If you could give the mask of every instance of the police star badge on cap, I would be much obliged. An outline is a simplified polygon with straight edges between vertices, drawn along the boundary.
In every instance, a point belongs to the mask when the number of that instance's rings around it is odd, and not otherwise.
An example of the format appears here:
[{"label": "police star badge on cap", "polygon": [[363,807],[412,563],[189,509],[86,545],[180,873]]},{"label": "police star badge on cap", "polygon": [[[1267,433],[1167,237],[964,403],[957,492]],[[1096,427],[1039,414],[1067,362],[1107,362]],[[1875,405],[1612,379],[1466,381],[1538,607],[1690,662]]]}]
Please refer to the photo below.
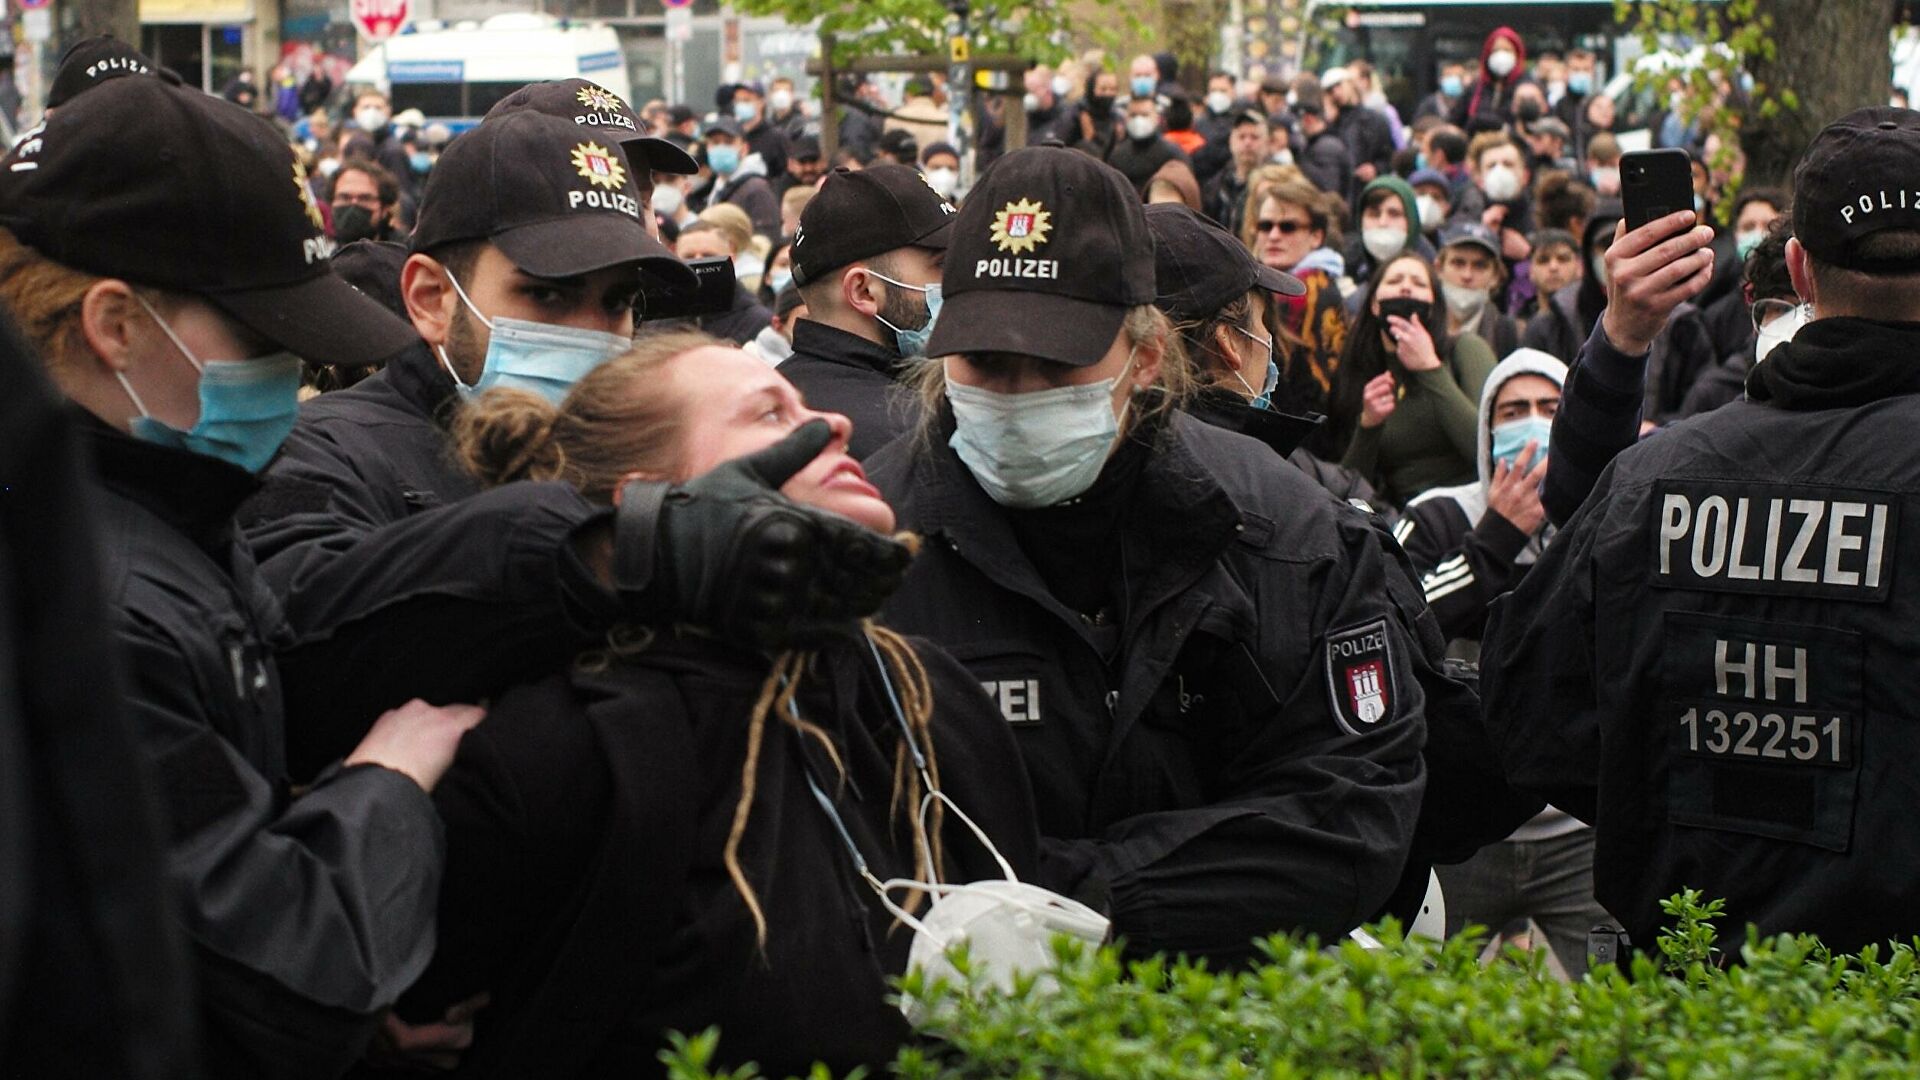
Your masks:
[{"label": "police star badge on cap", "polygon": [[1001,251],[1012,254],[1035,251],[1038,245],[1045,243],[1051,227],[1051,215],[1038,200],[1022,200],[1008,203],[996,214],[991,230],[991,239]]},{"label": "police star badge on cap", "polygon": [[621,163],[614,159],[608,149],[592,142],[586,142],[577,145],[571,152],[571,159],[578,173],[592,184],[610,190],[617,190],[626,184],[626,172]]}]

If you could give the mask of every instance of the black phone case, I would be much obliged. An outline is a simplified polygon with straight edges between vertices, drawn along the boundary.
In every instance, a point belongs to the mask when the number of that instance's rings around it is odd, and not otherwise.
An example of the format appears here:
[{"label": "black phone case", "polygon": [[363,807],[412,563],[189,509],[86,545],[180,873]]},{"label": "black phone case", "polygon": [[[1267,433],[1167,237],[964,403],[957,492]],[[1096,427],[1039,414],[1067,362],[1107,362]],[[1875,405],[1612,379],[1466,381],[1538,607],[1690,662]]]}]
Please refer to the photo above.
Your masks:
[{"label": "black phone case", "polygon": [[1674,212],[1692,209],[1694,196],[1690,156],[1676,147],[1626,153],[1621,159],[1621,190],[1627,229],[1631,231]]}]

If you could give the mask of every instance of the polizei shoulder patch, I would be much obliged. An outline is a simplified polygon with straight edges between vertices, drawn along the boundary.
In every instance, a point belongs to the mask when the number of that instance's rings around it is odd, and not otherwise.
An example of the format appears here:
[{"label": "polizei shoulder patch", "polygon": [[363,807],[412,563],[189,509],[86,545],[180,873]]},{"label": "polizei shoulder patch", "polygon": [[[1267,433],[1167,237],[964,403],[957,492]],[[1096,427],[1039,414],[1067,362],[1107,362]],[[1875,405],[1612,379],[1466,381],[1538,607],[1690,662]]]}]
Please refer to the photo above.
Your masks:
[{"label": "polizei shoulder patch", "polygon": [[1327,636],[1325,649],[1329,695],[1336,723],[1350,735],[1364,735],[1394,718],[1399,704],[1393,660],[1386,621],[1384,617],[1367,623],[1331,632]]}]

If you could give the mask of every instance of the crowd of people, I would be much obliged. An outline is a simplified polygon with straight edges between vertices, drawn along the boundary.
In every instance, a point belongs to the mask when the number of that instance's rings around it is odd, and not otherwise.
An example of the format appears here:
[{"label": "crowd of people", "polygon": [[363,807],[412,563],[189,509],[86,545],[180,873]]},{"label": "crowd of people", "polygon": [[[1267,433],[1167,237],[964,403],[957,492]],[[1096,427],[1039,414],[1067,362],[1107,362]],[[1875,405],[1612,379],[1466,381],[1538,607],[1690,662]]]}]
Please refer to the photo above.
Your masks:
[{"label": "crowd of people", "polygon": [[580,78],[519,88],[456,138],[358,88],[294,122],[187,88],[112,38],[79,44],[0,173],[0,601],[0,1060],[28,1075],[314,1077],[444,1071],[499,1077],[657,1075],[669,1032],[720,1027],[719,1061],[782,1072],[884,1066],[915,1032],[891,982],[961,940],[998,957],[1043,957],[1052,932],[1231,967],[1255,962],[1269,933],[1339,938],[1382,916],[1484,925],[1543,949],[1577,978],[1596,927],[1649,943],[1666,894],[1690,886],[1727,898],[1733,918],[1851,948],[1914,932],[1903,770],[1916,574],[1900,571],[1903,506],[1920,486],[1909,428],[1920,334],[1920,112],[1862,108],[1820,133],[1787,190],[1743,188],[1719,215],[1726,180],[1679,109],[1652,119],[1655,142],[1692,153],[1694,205],[1628,228],[1613,113],[1589,53],[1536,56],[1506,28],[1402,119],[1365,61],[1284,81],[1211,73],[1193,95],[1168,57],[1029,70],[1026,147],[1006,147],[1005,100],[980,107],[970,159],[940,137],[940,87],[915,81],[901,103],[851,83],[831,162],[791,80],[726,86],[712,110],[626,101]]}]

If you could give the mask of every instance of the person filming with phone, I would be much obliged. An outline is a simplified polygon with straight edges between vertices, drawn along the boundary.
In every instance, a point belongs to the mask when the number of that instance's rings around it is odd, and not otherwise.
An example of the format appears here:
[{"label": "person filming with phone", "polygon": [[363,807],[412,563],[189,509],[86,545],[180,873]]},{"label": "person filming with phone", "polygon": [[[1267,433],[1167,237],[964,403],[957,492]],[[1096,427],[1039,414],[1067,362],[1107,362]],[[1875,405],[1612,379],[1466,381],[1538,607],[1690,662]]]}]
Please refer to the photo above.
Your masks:
[{"label": "person filming with phone", "polygon": [[[1743,399],[1621,450],[1520,587],[1494,604],[1482,650],[1485,720],[1510,783],[1596,825],[1595,895],[1638,942],[1652,940],[1661,920],[1659,901],[1685,886],[1725,899],[1729,924],[1754,923],[1761,934],[1813,933],[1838,954],[1920,929],[1910,901],[1920,888],[1920,830],[1912,828],[1907,773],[1920,733],[1903,715],[1915,695],[1920,643],[1909,629],[1920,605],[1920,575],[1905,569],[1917,540],[1901,527],[1920,498],[1920,365],[1920,201],[1910,180],[1920,168],[1920,112],[1879,106],[1850,113],[1817,134],[1798,167],[1786,266],[1809,320],[1751,371]],[[1677,212],[1619,236],[1606,258],[1611,304],[1574,373],[1602,381],[1647,349],[1672,306],[1703,288],[1712,266],[1705,230]],[[1558,422],[1550,461],[1559,468],[1563,429]]]}]

